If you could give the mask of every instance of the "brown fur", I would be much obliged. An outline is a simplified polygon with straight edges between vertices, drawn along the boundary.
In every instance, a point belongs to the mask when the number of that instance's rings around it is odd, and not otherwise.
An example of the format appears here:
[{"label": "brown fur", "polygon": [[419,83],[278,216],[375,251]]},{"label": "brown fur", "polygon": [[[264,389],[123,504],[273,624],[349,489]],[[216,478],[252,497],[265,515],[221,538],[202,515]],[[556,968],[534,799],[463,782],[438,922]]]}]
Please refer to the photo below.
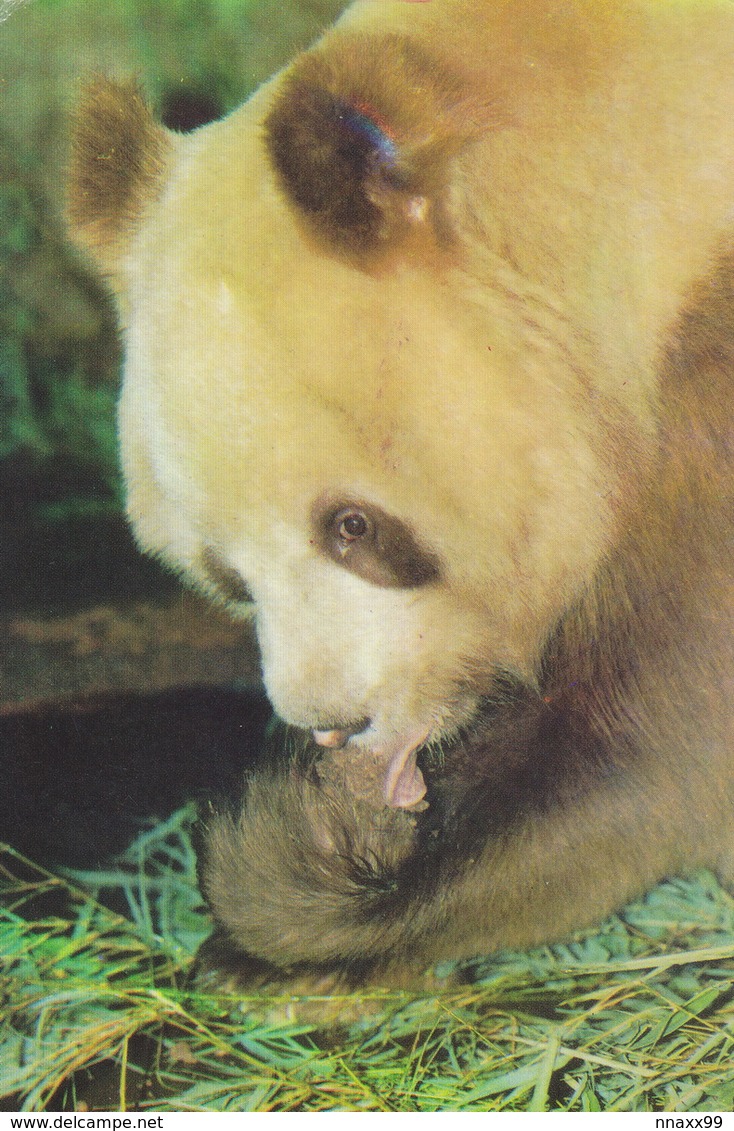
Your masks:
[{"label": "brown fur", "polygon": [[120,83],[100,76],[86,88],[77,110],[68,187],[68,217],[79,242],[93,249],[108,269],[113,269],[126,238],[140,218],[145,207],[158,194],[171,146],[171,135],[154,121],[140,89],[135,83]]},{"label": "brown fur", "polygon": [[[442,235],[442,197],[446,190],[450,158],[477,130],[459,78],[448,74],[438,61],[424,57],[415,45],[397,36],[386,36],[377,47],[363,36],[353,36],[328,53],[315,51],[303,56],[282,87],[265,124],[267,145],[286,192],[318,234],[333,245],[364,254],[406,237],[412,227],[428,225],[433,235]],[[393,137],[398,153],[396,166],[387,168],[366,140],[350,137],[340,120],[344,107],[366,107]]]}]

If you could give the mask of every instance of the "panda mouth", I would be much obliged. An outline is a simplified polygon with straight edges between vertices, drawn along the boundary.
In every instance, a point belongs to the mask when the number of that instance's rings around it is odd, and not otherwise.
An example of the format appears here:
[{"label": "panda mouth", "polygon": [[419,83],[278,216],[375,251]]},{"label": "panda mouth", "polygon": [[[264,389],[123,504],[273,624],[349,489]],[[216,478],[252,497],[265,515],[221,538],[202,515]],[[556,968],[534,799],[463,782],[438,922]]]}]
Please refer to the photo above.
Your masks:
[{"label": "panda mouth", "polygon": [[362,746],[354,741],[340,743],[324,741],[326,736],[337,732],[316,732],[314,738],[329,751],[322,758],[320,773],[321,779],[337,782],[356,798],[365,801],[373,807],[413,810],[425,807],[424,799],[427,789],[424,777],[417,763],[418,754],[429,738],[433,727],[429,724],[396,736],[393,740],[371,747]]}]

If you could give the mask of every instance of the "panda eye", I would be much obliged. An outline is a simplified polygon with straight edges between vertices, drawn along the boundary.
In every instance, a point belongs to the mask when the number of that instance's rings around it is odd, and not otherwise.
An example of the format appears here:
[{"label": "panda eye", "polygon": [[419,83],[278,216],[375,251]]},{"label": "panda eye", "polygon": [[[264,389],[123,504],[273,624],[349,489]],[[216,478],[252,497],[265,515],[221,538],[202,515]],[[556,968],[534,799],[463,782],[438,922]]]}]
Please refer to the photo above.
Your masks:
[{"label": "panda eye", "polygon": [[410,527],[403,521],[373,504],[342,499],[335,502],[327,495],[316,499],[311,514],[313,535],[312,543],[324,555],[351,573],[378,587],[413,588],[437,581],[440,575],[440,563],[438,557],[420,543]]},{"label": "panda eye", "polygon": [[358,509],[350,508],[338,512],[334,517],[333,521],[337,536],[344,545],[345,549],[350,544],[365,537],[371,533],[371,524],[365,513]]}]

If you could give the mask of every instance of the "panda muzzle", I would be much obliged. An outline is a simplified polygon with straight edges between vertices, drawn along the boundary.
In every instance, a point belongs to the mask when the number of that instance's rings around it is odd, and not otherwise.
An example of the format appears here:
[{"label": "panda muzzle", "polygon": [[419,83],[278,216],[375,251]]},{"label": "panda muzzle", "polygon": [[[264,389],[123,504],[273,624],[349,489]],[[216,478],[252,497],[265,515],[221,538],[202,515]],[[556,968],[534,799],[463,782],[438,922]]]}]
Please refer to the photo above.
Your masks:
[{"label": "panda muzzle", "polygon": [[412,809],[422,802],[427,788],[423,775],[417,764],[418,753],[429,737],[432,729],[429,724],[398,736],[391,742],[369,749],[357,744],[347,745],[354,733],[338,730],[312,731],[314,739],[318,745],[334,752],[327,757],[341,764],[342,775],[347,788],[357,796],[369,797],[372,804],[395,808]]}]

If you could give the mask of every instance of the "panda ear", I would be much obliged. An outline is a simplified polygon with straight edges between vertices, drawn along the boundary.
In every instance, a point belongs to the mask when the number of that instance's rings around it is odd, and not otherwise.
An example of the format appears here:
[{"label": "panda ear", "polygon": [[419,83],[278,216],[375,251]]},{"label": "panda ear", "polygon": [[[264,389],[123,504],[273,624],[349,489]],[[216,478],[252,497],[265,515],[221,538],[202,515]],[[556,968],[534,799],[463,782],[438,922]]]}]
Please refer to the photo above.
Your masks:
[{"label": "panda ear", "polygon": [[98,77],[85,89],[75,116],[67,193],[67,215],[72,237],[92,253],[102,267],[113,275],[121,253],[149,203],[158,195],[164,183],[174,136],[155,121],[137,85]]},{"label": "panda ear", "polygon": [[475,131],[466,110],[466,95],[458,81],[444,73],[439,64],[420,55],[415,47],[397,35],[382,38],[351,36],[303,55],[284,79],[265,123],[266,145],[284,191],[314,231],[337,249],[362,254],[381,250],[418,229],[438,231],[442,198],[447,184],[451,157]]}]

